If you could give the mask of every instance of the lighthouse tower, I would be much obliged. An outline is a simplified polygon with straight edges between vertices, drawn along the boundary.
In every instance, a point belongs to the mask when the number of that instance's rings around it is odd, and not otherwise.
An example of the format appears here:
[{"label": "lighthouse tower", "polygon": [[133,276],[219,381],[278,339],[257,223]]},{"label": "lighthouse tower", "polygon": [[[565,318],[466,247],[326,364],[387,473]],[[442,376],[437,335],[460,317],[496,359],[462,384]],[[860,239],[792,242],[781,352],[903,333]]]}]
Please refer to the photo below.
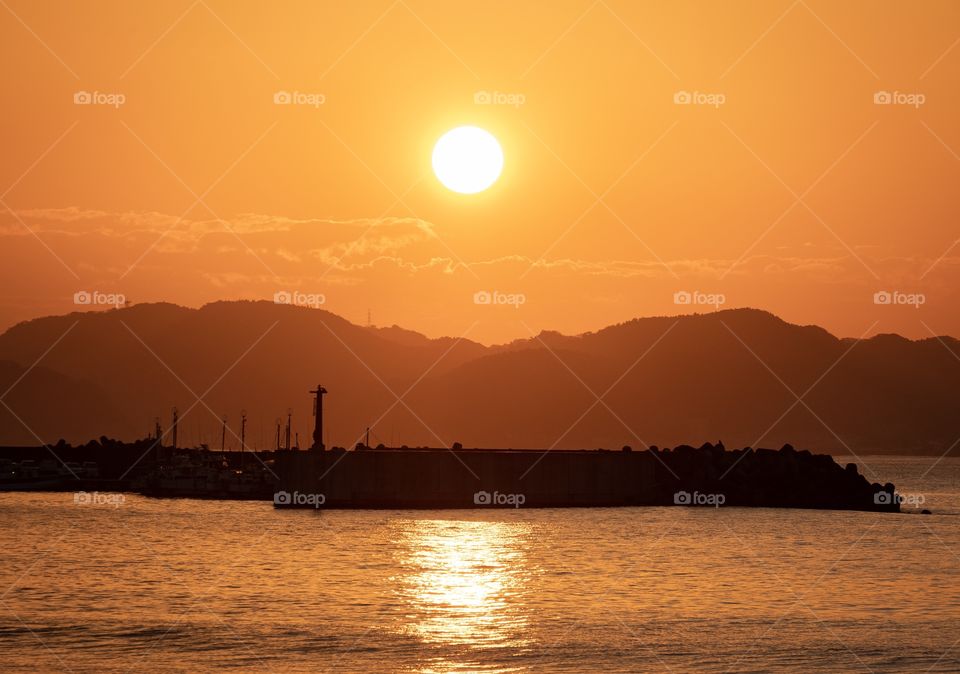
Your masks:
[{"label": "lighthouse tower", "polygon": [[328,392],[323,386],[318,384],[315,390],[309,392],[315,395],[314,404],[315,425],[313,433],[313,440],[312,449],[317,450],[323,450],[325,447],[323,441],[323,396]]}]

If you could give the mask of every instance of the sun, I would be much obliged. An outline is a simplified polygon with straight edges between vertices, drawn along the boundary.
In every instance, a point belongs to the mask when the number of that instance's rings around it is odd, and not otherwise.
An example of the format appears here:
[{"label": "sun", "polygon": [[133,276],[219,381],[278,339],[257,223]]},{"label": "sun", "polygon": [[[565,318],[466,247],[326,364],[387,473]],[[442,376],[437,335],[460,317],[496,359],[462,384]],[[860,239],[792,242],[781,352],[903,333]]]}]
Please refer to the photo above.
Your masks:
[{"label": "sun", "polygon": [[444,134],[437,142],[433,150],[432,163],[435,174],[440,182],[450,190],[463,194],[474,194],[485,190],[495,183],[502,171],[504,159],[502,150],[496,138],[486,130],[472,126],[461,126],[453,129]]}]

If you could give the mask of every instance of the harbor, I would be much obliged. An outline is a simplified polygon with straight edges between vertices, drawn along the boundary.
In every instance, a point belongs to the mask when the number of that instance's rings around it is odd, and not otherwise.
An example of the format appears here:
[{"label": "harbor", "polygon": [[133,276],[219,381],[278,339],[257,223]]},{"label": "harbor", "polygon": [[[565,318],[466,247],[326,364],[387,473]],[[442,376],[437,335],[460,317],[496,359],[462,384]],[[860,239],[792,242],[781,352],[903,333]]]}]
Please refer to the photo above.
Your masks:
[{"label": "harbor", "polygon": [[778,450],[759,448],[726,449],[722,443],[637,450],[626,445],[616,449],[524,449],[445,447],[369,446],[369,428],[354,448],[325,447],[323,401],[328,390],[321,385],[310,391],[314,398],[314,424],[310,448],[301,449],[289,415],[285,427],[277,420],[273,450],[246,450],[246,414],[241,415],[240,451],[226,451],[226,421],[221,434],[221,449],[177,447],[177,411],[167,434],[157,422],[154,437],[127,444],[103,438],[76,448],[68,445],[0,449],[0,491],[86,491],[129,492],[153,497],[270,501],[278,508],[387,509],[539,508],[657,506],[770,507],[895,512],[901,508],[893,483],[869,482],[852,462],[843,467],[831,457],[785,446]]}]

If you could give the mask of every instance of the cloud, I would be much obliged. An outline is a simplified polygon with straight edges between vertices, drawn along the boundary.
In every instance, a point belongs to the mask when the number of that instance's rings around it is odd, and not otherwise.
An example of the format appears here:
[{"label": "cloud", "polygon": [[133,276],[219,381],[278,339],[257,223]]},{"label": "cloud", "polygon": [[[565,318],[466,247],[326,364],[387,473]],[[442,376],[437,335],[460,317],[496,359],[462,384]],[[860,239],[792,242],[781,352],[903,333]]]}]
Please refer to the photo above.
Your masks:
[{"label": "cloud", "polygon": [[[217,268],[221,262],[249,262],[251,254],[273,269],[323,277],[338,274],[354,274],[390,267],[409,273],[440,271],[446,275],[470,271],[444,243],[435,224],[415,217],[360,218],[341,220],[325,218],[299,218],[246,212],[227,220],[182,218],[175,215],[149,211],[110,212],[73,206],[60,208],[24,209],[16,212],[34,234],[54,237],[97,238],[95,247],[102,252],[115,251],[111,267],[127,268],[148,251],[140,265],[181,265],[183,256],[191,256],[190,266]],[[681,277],[711,278],[801,275],[822,281],[861,282],[870,277],[861,262],[842,250],[818,251],[812,246],[800,246],[798,254],[781,247],[778,255],[756,254],[741,260],[720,258],[641,260],[535,259],[518,253],[469,262],[472,273],[491,271],[533,276],[609,277],[630,280],[674,279]],[[957,268],[960,258],[880,257],[876,251],[866,264],[899,279],[918,278],[931,268],[942,273]],[[0,225],[0,237],[32,236],[17,220],[8,216],[8,221]],[[215,278],[230,278],[246,273],[230,269],[208,270]],[[98,266],[90,261],[77,260],[77,266]]]},{"label": "cloud", "polygon": [[[829,247],[797,246],[744,258],[610,259],[562,258],[542,259],[515,252],[462,262],[443,240],[437,225],[417,218],[299,219],[246,212],[227,220],[189,219],[157,212],[118,212],[65,208],[23,210],[17,213],[43,242],[43,246],[9,214],[0,220],[6,265],[0,267],[0,283],[23,290],[0,303],[0,325],[32,316],[73,311],[72,296],[78,290],[120,291],[139,302],[168,301],[191,306],[222,299],[271,299],[279,289],[325,294],[327,308],[352,320],[364,321],[367,307],[378,318],[436,335],[457,334],[478,319],[477,338],[491,343],[526,334],[519,317],[529,326],[575,333],[643,315],[671,315],[683,311],[674,304],[674,293],[681,290],[724,293],[728,306],[757,306],[800,321],[820,323],[837,334],[857,334],[875,320],[872,293],[885,289],[928,293],[927,311],[956,304],[960,258],[934,258],[865,254],[862,259],[883,279],[879,282],[849,252]],[[472,295],[483,290],[526,295],[522,313],[475,306]],[[51,250],[80,275],[80,281],[68,274],[50,254]],[[952,322],[931,320],[926,322],[950,333]]]}]

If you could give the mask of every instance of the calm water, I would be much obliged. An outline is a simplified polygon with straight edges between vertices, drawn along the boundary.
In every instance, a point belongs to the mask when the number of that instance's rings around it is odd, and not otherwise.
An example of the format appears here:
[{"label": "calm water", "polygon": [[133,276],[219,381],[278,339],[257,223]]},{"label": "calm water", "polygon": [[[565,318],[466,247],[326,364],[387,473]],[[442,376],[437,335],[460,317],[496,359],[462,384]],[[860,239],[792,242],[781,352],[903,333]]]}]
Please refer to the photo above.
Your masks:
[{"label": "calm water", "polygon": [[128,495],[124,503],[75,504],[72,494],[0,494],[0,671],[270,671],[421,672],[620,671],[726,672],[960,671],[960,459],[944,460],[927,473],[934,460],[867,458],[867,466],[908,494],[922,494],[934,516],[775,510],[658,508],[638,509],[350,512],[275,511],[270,504],[149,499]]}]

